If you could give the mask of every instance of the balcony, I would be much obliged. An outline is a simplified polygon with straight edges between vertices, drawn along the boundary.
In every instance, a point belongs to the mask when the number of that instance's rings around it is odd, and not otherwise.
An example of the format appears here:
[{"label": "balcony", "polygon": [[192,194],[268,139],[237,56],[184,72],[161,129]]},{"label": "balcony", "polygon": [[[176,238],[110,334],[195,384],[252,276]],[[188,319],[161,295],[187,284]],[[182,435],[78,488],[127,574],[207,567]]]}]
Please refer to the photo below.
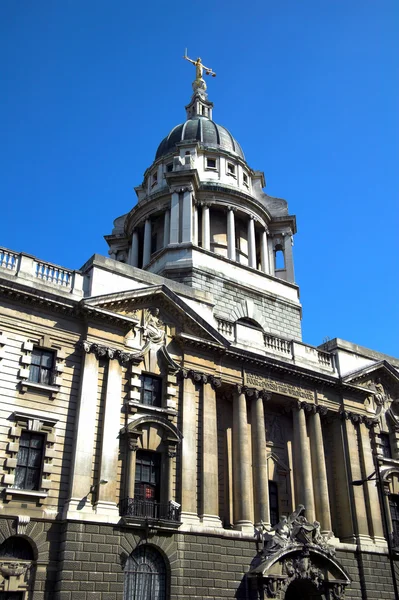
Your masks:
[{"label": "balcony", "polygon": [[181,512],[180,505],[172,501],[165,503],[161,503],[133,498],[125,498],[119,504],[121,516],[125,518],[127,522],[140,523],[164,524],[170,526],[176,526],[180,525],[180,514]]}]

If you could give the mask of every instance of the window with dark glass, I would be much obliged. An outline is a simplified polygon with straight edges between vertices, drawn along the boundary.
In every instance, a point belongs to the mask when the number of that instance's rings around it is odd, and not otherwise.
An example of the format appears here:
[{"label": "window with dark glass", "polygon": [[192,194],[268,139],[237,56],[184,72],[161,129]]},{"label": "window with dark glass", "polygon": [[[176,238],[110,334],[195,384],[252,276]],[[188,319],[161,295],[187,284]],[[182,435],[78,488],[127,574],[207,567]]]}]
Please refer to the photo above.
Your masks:
[{"label": "window with dark glass", "polygon": [[212,158],[207,158],[207,168],[210,169],[216,169],[216,159]]},{"label": "window with dark glass", "polygon": [[169,163],[171,164],[166,165],[166,171],[168,172],[172,172],[173,170],[173,163]]},{"label": "window with dark glass", "polygon": [[162,380],[159,378],[147,375],[141,375],[141,402],[146,405],[160,407],[162,403]]},{"label": "window with dark glass", "polygon": [[390,437],[388,433],[382,433],[380,434],[381,446],[382,453],[384,457],[385,458],[392,458],[392,453],[390,441]]},{"label": "window with dark glass", "polygon": [[236,176],[235,175],[235,165],[231,163],[227,163],[227,166],[228,174]]},{"label": "window with dark glass", "polygon": [[135,487],[135,500],[138,500],[150,502],[159,502],[160,496],[160,460],[161,456],[155,452],[141,451],[138,450],[136,456]]},{"label": "window with dark glass", "polygon": [[136,548],[132,554],[127,559],[124,570],[124,600],[166,600],[167,579],[167,575],[165,562],[161,554],[153,547],[144,544]]},{"label": "window with dark glass", "polygon": [[35,383],[51,385],[53,383],[54,363],[54,351],[44,350],[35,347],[32,352],[30,369],[29,370],[29,381]]},{"label": "window with dark glass", "polygon": [[272,526],[277,524],[279,521],[278,493],[278,488],[277,483],[273,481],[269,481],[269,496],[270,518],[270,522]]},{"label": "window with dark glass", "polygon": [[19,445],[19,449],[17,457],[17,465],[15,470],[14,487],[18,489],[33,490],[38,490],[40,486],[41,473],[43,460],[44,436],[40,434],[24,431],[21,436]]},{"label": "window with dark glass", "polygon": [[397,551],[399,548],[399,495],[391,494],[389,497],[389,501],[391,517],[392,527],[392,545]]}]

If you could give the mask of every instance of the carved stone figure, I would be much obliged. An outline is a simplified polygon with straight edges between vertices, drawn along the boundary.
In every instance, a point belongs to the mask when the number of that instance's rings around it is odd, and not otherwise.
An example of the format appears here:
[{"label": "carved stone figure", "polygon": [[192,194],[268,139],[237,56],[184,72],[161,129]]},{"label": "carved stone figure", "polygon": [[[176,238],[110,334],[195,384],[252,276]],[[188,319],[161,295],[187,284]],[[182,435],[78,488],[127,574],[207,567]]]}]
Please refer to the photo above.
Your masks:
[{"label": "carved stone figure", "polygon": [[162,342],[164,338],[165,334],[164,326],[162,322],[159,318],[159,308],[153,308],[145,310],[144,319],[144,327],[145,331],[144,336],[153,343],[157,344]]}]

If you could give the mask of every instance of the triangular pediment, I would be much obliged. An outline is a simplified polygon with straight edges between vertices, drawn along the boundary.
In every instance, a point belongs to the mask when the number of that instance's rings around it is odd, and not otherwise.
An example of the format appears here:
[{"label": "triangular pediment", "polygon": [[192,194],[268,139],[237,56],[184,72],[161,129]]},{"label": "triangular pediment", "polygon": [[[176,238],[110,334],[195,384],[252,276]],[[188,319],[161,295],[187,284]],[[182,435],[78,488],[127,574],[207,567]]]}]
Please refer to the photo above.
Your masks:
[{"label": "triangular pediment", "polygon": [[399,373],[387,360],[382,360],[347,374],[342,379],[343,383],[355,385],[367,391],[378,393],[378,385],[382,385],[389,394],[392,400],[399,399]]},{"label": "triangular pediment", "polygon": [[206,342],[225,348],[229,343],[222,335],[186,302],[165,285],[157,285],[126,291],[107,294],[86,299],[82,301],[82,307],[86,310],[100,316],[124,320],[128,323],[141,325],[149,311],[160,311],[157,318],[165,325],[172,336],[180,336],[184,338]]}]

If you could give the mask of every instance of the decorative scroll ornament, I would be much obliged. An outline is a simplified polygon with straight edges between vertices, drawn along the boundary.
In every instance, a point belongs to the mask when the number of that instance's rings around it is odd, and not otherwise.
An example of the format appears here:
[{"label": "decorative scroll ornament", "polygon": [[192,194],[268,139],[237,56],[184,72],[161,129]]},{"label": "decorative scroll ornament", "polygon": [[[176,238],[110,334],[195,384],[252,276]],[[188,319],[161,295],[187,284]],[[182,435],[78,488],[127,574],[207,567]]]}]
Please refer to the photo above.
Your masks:
[{"label": "decorative scroll ornament", "polygon": [[144,313],[144,332],[143,337],[148,340],[155,344],[159,344],[163,342],[165,337],[165,326],[159,318],[159,308],[153,308],[151,309],[146,309]]},{"label": "decorative scroll ornament", "polygon": [[302,546],[313,547],[326,554],[333,556],[335,552],[334,548],[328,544],[326,537],[321,534],[320,529],[320,523],[316,521],[310,523],[303,514],[305,510],[304,506],[300,504],[292,514],[287,517],[284,516],[275,526],[268,528],[262,522],[261,525],[255,528],[255,536],[259,542],[263,542],[262,556],[268,557],[279,551],[288,547]]}]

